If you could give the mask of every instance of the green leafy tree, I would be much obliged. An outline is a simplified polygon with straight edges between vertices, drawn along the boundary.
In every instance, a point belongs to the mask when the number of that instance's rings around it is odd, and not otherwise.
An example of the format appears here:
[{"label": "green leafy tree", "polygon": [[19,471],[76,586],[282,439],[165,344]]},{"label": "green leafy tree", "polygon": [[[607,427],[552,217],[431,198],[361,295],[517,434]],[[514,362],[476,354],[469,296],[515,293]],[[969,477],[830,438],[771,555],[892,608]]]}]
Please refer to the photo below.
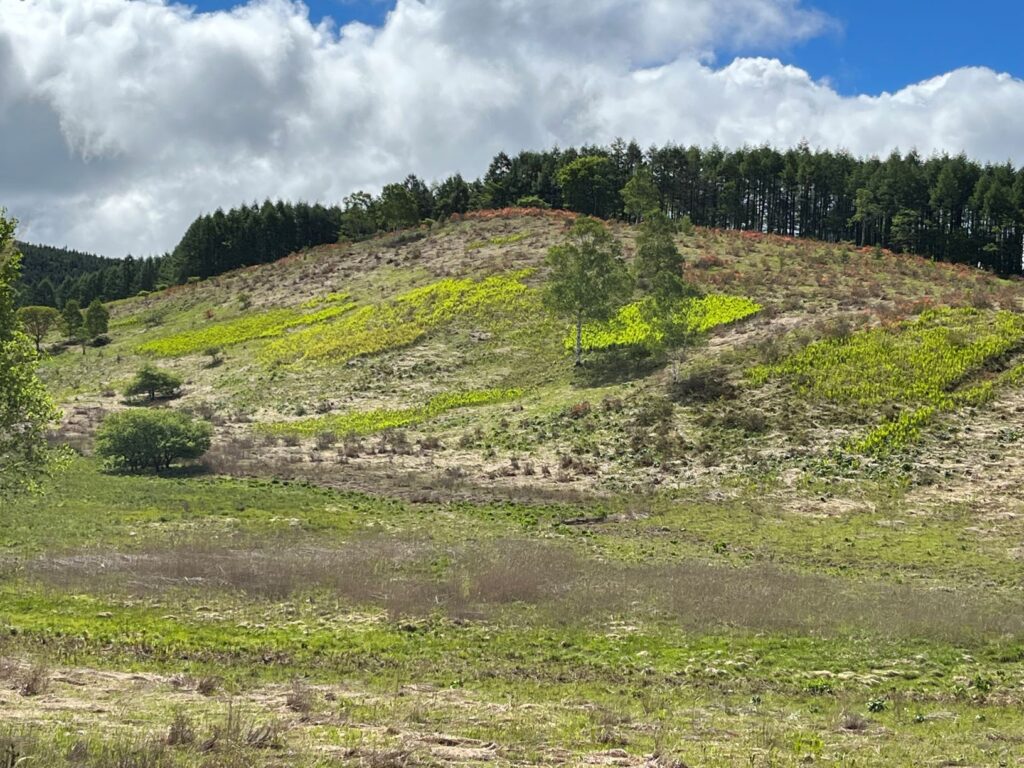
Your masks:
[{"label": "green leafy tree", "polygon": [[344,207],[341,218],[339,238],[346,240],[359,240],[373,235],[378,229],[376,209],[376,204],[371,195],[361,191],[348,196],[344,200]]},{"label": "green leafy tree", "polygon": [[385,186],[382,192],[379,205],[383,222],[387,229],[393,231],[406,227],[414,226],[419,220],[417,201],[413,194],[403,184],[390,184]]},{"label": "green leafy tree", "polygon": [[157,397],[166,398],[172,397],[176,394],[182,383],[182,379],[175,374],[147,365],[140,370],[125,390],[125,395],[131,399],[140,395],[146,395],[150,401],[154,401]]},{"label": "green leafy tree", "polygon": [[682,277],[684,259],[675,242],[676,225],[661,211],[649,212],[639,229],[636,244],[635,271],[646,293],[665,315],[676,310],[681,299],[694,294],[693,290]]},{"label": "green leafy tree", "polygon": [[618,190],[615,180],[615,167],[610,159],[601,155],[590,155],[575,159],[558,171],[557,180],[562,190],[564,199],[570,209],[587,215],[605,218],[612,214]]},{"label": "green leafy tree", "polygon": [[65,336],[73,340],[77,340],[84,327],[84,318],[79,301],[72,298],[67,300],[61,312],[62,322],[62,329]]},{"label": "green leafy tree", "polygon": [[94,339],[108,332],[110,315],[109,311],[99,299],[94,299],[90,304],[84,314],[84,326],[86,334],[89,339]]},{"label": "green leafy tree", "polygon": [[162,410],[131,410],[107,416],[96,433],[96,453],[114,465],[136,471],[148,468],[157,471],[168,469],[175,461],[199,459],[211,446],[212,428],[208,422],[196,420],[184,413]]},{"label": "green leafy tree", "polygon": [[17,318],[34,342],[36,351],[40,352],[42,340],[60,323],[61,316],[58,310],[49,306],[28,306],[20,308],[17,312]]},{"label": "green leafy tree", "polygon": [[37,356],[30,338],[22,332],[15,310],[15,287],[20,271],[20,255],[14,246],[15,220],[6,218],[0,209],[0,497],[27,490],[32,490],[39,479],[55,466],[60,455],[49,449],[45,437],[46,430],[55,423],[59,415],[36,374]]},{"label": "green leafy tree", "polygon": [[622,256],[622,248],[608,229],[600,221],[587,217],[580,217],[570,231],[565,242],[550,248],[547,259],[549,274],[545,300],[549,307],[559,315],[571,320],[575,327],[574,363],[580,366],[582,358],[582,327],[588,321],[608,320],[628,299],[634,284]]},{"label": "green leafy tree", "polygon": [[918,215],[914,210],[902,209],[893,217],[890,238],[892,243],[902,251],[913,250],[917,239],[919,226]]},{"label": "green leafy tree", "polygon": [[641,167],[634,174],[621,191],[625,212],[630,221],[638,223],[654,211],[660,210],[660,196],[652,175],[649,169]]},{"label": "green leafy tree", "polygon": [[435,215],[440,218],[447,218],[454,214],[467,212],[470,206],[470,188],[461,175],[457,174],[450,177],[443,182],[434,190],[435,206]]}]

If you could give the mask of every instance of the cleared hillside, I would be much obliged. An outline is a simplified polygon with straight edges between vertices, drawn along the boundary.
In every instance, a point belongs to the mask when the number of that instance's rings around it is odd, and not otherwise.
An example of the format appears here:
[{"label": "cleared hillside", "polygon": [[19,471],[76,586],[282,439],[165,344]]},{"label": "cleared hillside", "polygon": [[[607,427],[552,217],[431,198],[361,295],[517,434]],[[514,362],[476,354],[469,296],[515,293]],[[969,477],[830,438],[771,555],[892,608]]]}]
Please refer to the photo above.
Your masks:
[{"label": "cleared hillside", "polygon": [[[308,470],[327,483],[363,483],[368,470],[439,472],[455,467],[470,480],[509,485],[618,489],[685,486],[706,478],[745,475],[869,471],[915,458],[913,473],[934,469],[934,441],[965,420],[985,421],[989,401],[1015,391],[1024,328],[1013,312],[1022,297],[1022,286],[980,272],[871,249],[703,230],[678,241],[687,258],[686,278],[715,303],[696,315],[673,382],[673,367],[634,355],[592,349],[583,370],[574,370],[564,345],[568,329],[540,304],[544,254],[567,227],[564,216],[475,219],[352,245],[321,247],[278,262],[115,305],[111,345],[83,356],[67,351],[48,360],[44,375],[60,397],[93,414],[122,407],[119,391],[145,361],[175,370],[187,379],[184,397],[170,405],[215,417],[220,435],[216,457],[220,471],[297,476]],[[626,309],[614,328],[587,332],[590,347],[647,331]],[[416,450],[378,452],[374,448],[388,427]],[[978,464],[998,473],[1010,469],[979,455]],[[513,464],[533,465],[534,474],[524,476]],[[629,245],[633,233],[621,226],[617,233]]]}]

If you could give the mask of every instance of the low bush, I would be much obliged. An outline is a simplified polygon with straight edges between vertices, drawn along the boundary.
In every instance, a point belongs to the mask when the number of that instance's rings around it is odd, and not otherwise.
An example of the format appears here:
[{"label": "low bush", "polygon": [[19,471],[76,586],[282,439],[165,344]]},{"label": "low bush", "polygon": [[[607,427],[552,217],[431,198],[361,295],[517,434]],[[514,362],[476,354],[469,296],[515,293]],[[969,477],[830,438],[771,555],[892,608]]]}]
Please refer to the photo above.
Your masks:
[{"label": "low bush", "polygon": [[705,403],[725,399],[733,399],[736,395],[736,387],[728,380],[728,372],[723,366],[713,367],[694,371],[668,384],[668,394],[671,400],[678,403]]}]

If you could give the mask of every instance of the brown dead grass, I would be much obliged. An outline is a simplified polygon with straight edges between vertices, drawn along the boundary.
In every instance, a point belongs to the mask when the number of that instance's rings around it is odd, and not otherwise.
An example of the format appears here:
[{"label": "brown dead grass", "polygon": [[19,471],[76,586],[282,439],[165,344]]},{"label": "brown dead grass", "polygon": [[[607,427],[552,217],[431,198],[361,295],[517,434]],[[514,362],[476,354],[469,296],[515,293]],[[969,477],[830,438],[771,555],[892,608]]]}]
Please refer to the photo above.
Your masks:
[{"label": "brown dead grass", "polygon": [[[540,541],[502,540],[472,546],[442,547],[428,542],[366,537],[334,548],[310,545],[297,537],[293,542],[240,540],[231,546],[194,540],[136,553],[96,553],[40,558],[25,565],[28,576],[67,592],[118,593],[138,597],[184,590],[204,594],[220,591],[245,595],[252,599],[279,601],[310,593],[327,593],[353,607],[380,609],[393,619],[430,615],[439,611],[454,619],[495,619],[506,609],[527,605],[541,621],[557,624],[602,622],[614,616],[637,620],[664,619],[693,631],[734,628],[753,631],[841,634],[852,627],[885,636],[953,641],[1024,633],[1024,612],[1019,604],[972,589],[948,591],[881,583],[851,583],[848,579],[800,573],[765,564],[738,569],[691,561],[660,565],[629,565],[586,560],[562,545]],[[443,559],[451,564],[439,575],[433,565]]]}]

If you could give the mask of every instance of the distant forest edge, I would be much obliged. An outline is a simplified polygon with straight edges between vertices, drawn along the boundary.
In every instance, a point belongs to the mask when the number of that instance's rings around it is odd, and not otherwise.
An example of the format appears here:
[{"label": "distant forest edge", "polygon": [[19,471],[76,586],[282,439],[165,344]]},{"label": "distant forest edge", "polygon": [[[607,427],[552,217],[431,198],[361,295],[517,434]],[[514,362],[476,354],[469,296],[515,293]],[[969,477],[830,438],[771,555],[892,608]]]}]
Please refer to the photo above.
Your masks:
[{"label": "distant forest edge", "polygon": [[674,219],[687,216],[698,226],[753,231],[886,248],[984,268],[1002,275],[1021,275],[1024,231],[1024,170],[1009,164],[983,165],[960,155],[923,158],[915,152],[891,154],[887,159],[858,159],[845,152],[811,151],[806,145],[784,151],[763,147],[732,151],[670,145],[643,151],[635,142],[616,141],[609,146],[496,155],[482,179],[467,181],[457,174],[430,186],[415,176],[385,186],[378,196],[358,191],[336,206],[264,202],[200,216],[192,223],[175,249],[162,257],[121,261],[26,244],[22,302],[59,305],[71,297],[86,305],[94,298],[110,300],[255,264],[271,262],[301,249],[342,240],[357,240],[470,211],[512,206],[566,209],[603,218],[634,218],[644,205],[658,206]]},{"label": "distant forest edge", "polygon": [[155,289],[160,281],[159,273],[163,257],[139,259],[129,256],[123,259],[113,259],[61,248],[18,242],[17,246],[23,256],[19,295],[19,304],[62,307],[68,299],[73,298],[89,303],[96,297],[104,301],[122,298]]}]

